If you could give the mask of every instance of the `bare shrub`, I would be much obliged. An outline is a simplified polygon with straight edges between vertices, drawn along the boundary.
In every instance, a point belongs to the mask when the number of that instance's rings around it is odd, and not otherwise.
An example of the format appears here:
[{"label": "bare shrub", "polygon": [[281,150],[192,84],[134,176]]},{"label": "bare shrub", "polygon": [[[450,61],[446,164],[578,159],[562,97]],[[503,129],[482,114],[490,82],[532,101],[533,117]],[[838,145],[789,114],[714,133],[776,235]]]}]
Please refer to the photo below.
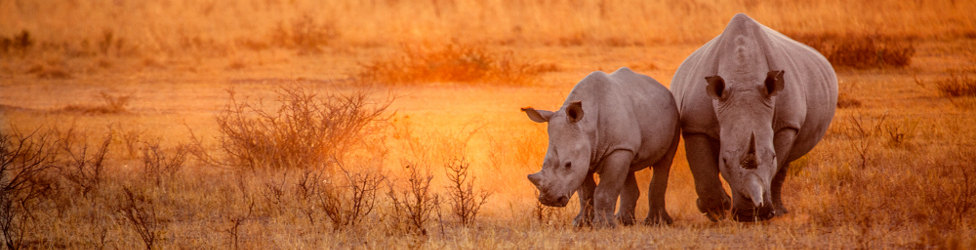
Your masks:
[{"label": "bare shrub", "polygon": [[486,202],[491,193],[485,190],[475,193],[474,188],[475,177],[471,176],[469,171],[470,165],[463,157],[456,157],[448,162],[445,166],[446,173],[449,183],[447,187],[449,200],[452,211],[461,221],[462,225],[466,225],[474,220],[477,216],[480,209]]},{"label": "bare shrub", "polygon": [[48,194],[52,187],[51,182],[44,173],[51,165],[55,157],[48,134],[41,134],[33,133],[24,135],[18,134],[7,134],[0,130],[0,232],[5,246],[9,249],[17,249],[23,246],[25,235],[39,200]]},{"label": "bare shrub", "polygon": [[194,153],[203,161],[218,165],[251,169],[264,168],[278,169],[297,168],[317,168],[327,166],[331,156],[341,161],[352,149],[363,145],[370,132],[378,127],[379,122],[387,119],[384,113],[390,103],[380,104],[370,102],[368,93],[338,94],[319,95],[316,91],[300,87],[283,87],[278,92],[278,109],[273,111],[264,110],[257,104],[246,101],[239,101],[231,92],[231,102],[216,117],[219,133],[219,151],[225,155],[222,159],[208,156],[197,139]]},{"label": "bare shrub", "polygon": [[321,200],[317,197],[323,192],[322,179],[321,174],[317,171],[310,169],[304,169],[302,175],[298,180],[294,189],[295,195],[298,201],[298,208],[306,217],[309,221],[309,225],[314,225],[316,216],[318,211],[316,203]]},{"label": "bare shrub", "polygon": [[918,124],[915,120],[906,119],[899,122],[889,121],[880,125],[884,135],[887,141],[890,146],[902,146],[907,144],[914,138]]},{"label": "bare shrub", "polygon": [[87,141],[87,135],[75,131],[75,127],[72,127],[60,134],[57,143],[60,150],[60,156],[57,165],[62,176],[76,186],[83,196],[88,197],[88,194],[101,186],[103,181],[103,172],[105,163],[114,134],[110,132],[96,145],[90,145]]},{"label": "bare shrub", "polygon": [[904,37],[897,37],[874,34],[802,34],[789,36],[814,48],[822,54],[834,65],[861,69],[883,67],[904,67],[909,65],[915,53],[915,48],[911,39]]},{"label": "bare shrub", "polygon": [[427,235],[427,223],[431,218],[432,212],[439,209],[439,197],[430,188],[430,184],[433,178],[433,176],[427,168],[422,172],[416,165],[407,164],[405,167],[409,173],[406,185],[406,190],[398,190],[393,183],[389,184],[390,191],[386,194],[391,201],[393,210],[389,218],[393,228],[399,230],[405,227],[411,232],[423,235]]},{"label": "bare shrub", "polygon": [[554,65],[536,65],[516,58],[512,52],[500,53],[490,51],[482,47],[473,45],[450,45],[440,47],[428,45],[416,46],[402,45],[400,55],[364,64],[357,76],[361,83],[400,84],[410,84],[436,82],[489,82],[508,85],[524,85],[532,83],[536,75],[545,72],[557,70]]},{"label": "bare shrub", "polygon": [[966,96],[971,97],[976,96],[976,79],[970,78],[966,72],[948,71],[949,76],[940,79],[935,82],[936,89],[944,96],[949,97],[962,97]]},{"label": "bare shrub", "polygon": [[[112,130],[118,131],[119,135],[119,142],[123,146],[128,157],[132,159],[136,159],[137,157],[141,157],[140,143],[142,143],[143,131],[134,129],[125,129],[122,125],[118,124],[114,124]],[[183,149],[186,151],[190,151],[188,147],[184,145]]]},{"label": "bare shrub", "polygon": [[183,145],[179,145],[171,149],[174,153],[166,153],[157,140],[153,141],[145,142],[142,150],[143,170],[143,176],[144,180],[152,182],[157,186],[161,185],[164,179],[174,179],[178,173],[182,168],[188,152],[187,147]]},{"label": "bare shrub", "polygon": [[233,249],[240,249],[240,230],[243,225],[250,219],[253,214],[254,208],[254,202],[252,201],[248,203],[246,212],[243,212],[231,215],[228,219],[231,225],[228,229],[223,232],[227,233],[230,239]]},{"label": "bare shrub", "polygon": [[119,198],[120,202],[118,210],[124,217],[128,223],[139,236],[145,245],[147,249],[152,249],[161,237],[166,225],[163,221],[159,219],[156,209],[156,205],[152,198],[140,193],[134,193],[129,187],[125,187]]},{"label": "bare shrub", "polygon": [[351,171],[339,165],[343,179],[327,182],[321,194],[319,205],[331,221],[334,230],[340,230],[350,226],[354,226],[359,223],[373,211],[376,203],[376,195],[381,183],[387,178],[379,173],[367,170],[357,172]]}]

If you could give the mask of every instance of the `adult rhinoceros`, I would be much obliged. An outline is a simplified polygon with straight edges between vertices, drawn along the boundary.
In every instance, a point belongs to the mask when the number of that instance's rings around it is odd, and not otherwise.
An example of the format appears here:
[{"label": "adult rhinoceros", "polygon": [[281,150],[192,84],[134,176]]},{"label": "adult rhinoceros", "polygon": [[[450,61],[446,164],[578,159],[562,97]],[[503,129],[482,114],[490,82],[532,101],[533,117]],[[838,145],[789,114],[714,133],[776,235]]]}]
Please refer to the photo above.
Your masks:
[{"label": "adult rhinoceros", "polygon": [[[615,226],[614,209],[620,196],[620,207],[617,217],[625,225],[634,223],[634,210],[639,194],[634,172],[652,166],[654,171],[649,190],[649,212],[645,223],[650,224],[673,222],[665,210],[664,197],[670,168],[678,143],[678,115],[672,95],[664,86],[648,76],[637,74],[626,68],[622,68],[609,75],[602,72],[594,72],[579,82],[570,93],[561,109],[555,112],[526,108],[522,109],[532,121],[548,124],[549,144],[541,171],[527,177],[539,190],[539,202],[549,206],[565,206],[574,192],[579,193],[580,212],[573,223],[577,226],[588,224],[592,220],[598,226]],[[592,178],[594,173],[599,174],[600,182],[598,187]]]},{"label": "adult rhinoceros", "polygon": [[[789,164],[811,150],[823,137],[834,114],[838,92],[836,75],[828,61],[815,50],[760,24],[744,14],[736,14],[721,34],[691,54],[678,69],[670,86],[678,106],[687,158],[695,180],[699,209],[714,221],[723,218],[727,209],[732,208],[733,219],[740,221],[764,220],[787,212],[782,203],[781,190]],[[719,172],[728,183],[732,193],[731,205],[718,177]]]}]

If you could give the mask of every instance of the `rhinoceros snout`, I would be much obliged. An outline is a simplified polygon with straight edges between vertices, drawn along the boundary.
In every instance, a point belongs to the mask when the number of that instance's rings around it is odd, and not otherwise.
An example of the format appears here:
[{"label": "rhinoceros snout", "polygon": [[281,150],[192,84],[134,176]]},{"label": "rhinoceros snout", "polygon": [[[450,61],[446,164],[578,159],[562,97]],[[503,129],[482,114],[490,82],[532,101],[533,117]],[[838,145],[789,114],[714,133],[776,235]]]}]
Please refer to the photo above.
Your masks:
[{"label": "rhinoceros snout", "polygon": [[555,207],[564,207],[568,204],[569,198],[568,196],[564,195],[559,196],[555,196],[544,193],[543,193],[539,195],[539,200],[543,205]]},{"label": "rhinoceros snout", "polygon": [[530,174],[526,177],[530,180],[531,183],[537,187],[539,187],[541,178],[539,175],[539,173],[534,173],[536,174]]},{"label": "rhinoceros snout", "polygon": [[734,202],[732,210],[732,218],[737,221],[744,222],[750,222],[767,220],[773,218],[776,214],[770,202],[765,202],[762,200],[758,201],[750,198],[758,195],[748,195],[740,193],[738,203]]}]

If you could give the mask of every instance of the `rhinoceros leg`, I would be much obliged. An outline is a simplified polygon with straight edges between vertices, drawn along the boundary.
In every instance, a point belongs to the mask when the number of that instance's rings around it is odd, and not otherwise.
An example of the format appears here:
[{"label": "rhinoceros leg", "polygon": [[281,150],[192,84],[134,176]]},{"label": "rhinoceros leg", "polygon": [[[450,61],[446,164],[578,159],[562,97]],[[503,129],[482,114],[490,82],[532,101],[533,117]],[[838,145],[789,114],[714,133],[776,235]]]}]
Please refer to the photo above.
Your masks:
[{"label": "rhinoceros leg", "polygon": [[620,193],[620,200],[617,218],[623,225],[633,225],[635,220],[635,207],[640,194],[639,188],[637,184],[634,172],[630,172],[627,176],[623,187]]},{"label": "rhinoceros leg", "polygon": [[653,165],[653,176],[650,184],[648,197],[649,207],[648,215],[644,223],[648,225],[663,224],[671,225],[673,221],[666,211],[665,200],[665,196],[670,169],[679,141],[678,135],[675,135],[673,142],[669,149],[668,153],[660,160]]},{"label": "rhinoceros leg", "polygon": [[778,163],[778,169],[771,183],[771,193],[775,214],[777,216],[785,215],[788,211],[783,204],[781,196],[782,187],[786,177],[791,159],[789,159],[793,144],[796,138],[796,130],[792,129],[784,129],[776,132],[774,139],[774,144],[776,151]]},{"label": "rhinoceros leg", "polygon": [[631,172],[629,168],[634,156],[633,152],[622,150],[618,150],[613,152],[604,159],[599,171],[601,182],[595,189],[594,194],[594,225],[600,227],[614,227],[616,223],[614,215],[617,199],[629,173]]},{"label": "rhinoceros leg", "polygon": [[701,134],[684,134],[685,141],[686,155],[691,171],[695,180],[695,185],[698,196],[697,204],[700,211],[706,214],[709,219],[713,221],[717,221],[724,218],[726,211],[731,208],[731,203],[730,198],[721,185],[719,178],[718,160],[719,144],[718,140],[711,139],[705,135]]},{"label": "rhinoceros leg", "polygon": [[596,185],[593,179],[593,174],[591,173],[586,176],[582,185],[577,191],[579,196],[580,204],[580,209],[579,213],[573,221],[573,225],[576,227],[580,227],[590,225],[593,218],[593,197],[594,189]]}]

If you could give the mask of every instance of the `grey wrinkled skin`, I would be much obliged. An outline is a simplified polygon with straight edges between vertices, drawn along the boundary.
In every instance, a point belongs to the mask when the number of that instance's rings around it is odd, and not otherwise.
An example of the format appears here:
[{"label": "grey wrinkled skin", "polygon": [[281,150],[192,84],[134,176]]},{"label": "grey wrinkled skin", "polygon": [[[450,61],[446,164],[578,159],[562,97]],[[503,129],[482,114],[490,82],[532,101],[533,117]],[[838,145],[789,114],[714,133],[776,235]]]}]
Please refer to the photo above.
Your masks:
[{"label": "grey wrinkled skin", "polygon": [[[575,227],[592,224],[598,227],[615,226],[617,220],[626,225],[634,224],[634,211],[639,194],[634,172],[653,165],[653,176],[649,190],[649,213],[645,220],[646,224],[671,223],[671,219],[665,209],[664,198],[669,171],[679,141],[678,113],[673,97],[667,88],[648,76],[637,74],[626,68],[622,68],[609,75],[602,72],[591,73],[575,86],[560,109],[556,111],[536,110],[530,107],[522,109],[534,122],[547,123],[549,139],[548,148],[541,171],[527,176],[539,191],[539,202],[549,206],[565,206],[574,192],[579,193],[580,211],[574,222]],[[615,218],[613,211],[620,196],[620,208]],[[598,174],[600,178],[599,186],[593,180],[593,174]]]},{"label": "grey wrinkled skin", "polygon": [[[686,154],[695,180],[699,210],[714,221],[725,217],[725,210],[732,209],[733,219],[740,221],[765,220],[787,212],[781,200],[781,190],[789,164],[811,150],[823,137],[834,115],[838,91],[836,75],[828,61],[815,50],[760,24],[744,14],[736,14],[721,34],[691,54],[681,65],[673,78],[671,88],[679,109],[682,134],[685,140]],[[732,196],[727,195],[718,178],[719,172],[728,183]]]}]

